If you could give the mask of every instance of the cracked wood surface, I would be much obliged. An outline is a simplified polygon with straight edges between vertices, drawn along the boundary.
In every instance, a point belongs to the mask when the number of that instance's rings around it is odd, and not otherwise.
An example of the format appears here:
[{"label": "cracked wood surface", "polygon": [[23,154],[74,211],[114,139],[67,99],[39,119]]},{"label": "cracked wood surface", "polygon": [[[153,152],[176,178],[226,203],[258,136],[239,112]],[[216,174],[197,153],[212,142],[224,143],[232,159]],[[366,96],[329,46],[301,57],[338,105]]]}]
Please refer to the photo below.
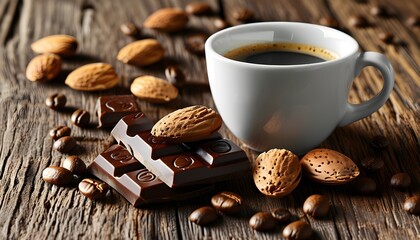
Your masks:
[{"label": "cracked wood surface", "polygon": [[[158,204],[139,209],[134,208],[114,191],[105,201],[92,201],[82,196],[75,187],[57,187],[44,183],[41,179],[42,170],[50,165],[58,165],[66,156],[52,150],[52,141],[48,136],[48,130],[58,125],[69,125],[82,147],[75,153],[89,163],[113,141],[108,131],[95,129],[82,129],[72,126],[69,112],[53,112],[44,105],[45,97],[57,92],[67,94],[68,106],[85,108],[93,114],[97,96],[129,93],[129,85],[134,77],[144,74],[151,74],[163,78],[165,64],[175,62],[183,69],[189,81],[207,83],[204,58],[186,52],[183,42],[186,35],[192,32],[203,31],[210,34],[216,30],[211,23],[215,16],[191,17],[188,30],[180,33],[166,34],[144,29],[142,35],[157,38],[167,51],[164,62],[145,69],[124,65],[115,59],[118,49],[133,40],[119,32],[119,25],[128,20],[140,25],[148,15],[159,8],[173,6],[183,7],[189,2],[185,0],[134,1],[42,0],[0,0],[0,217],[0,238],[17,239],[250,239],[279,239],[283,226],[272,232],[260,233],[253,231],[248,225],[249,216],[258,211],[268,211],[277,207],[287,208],[297,217],[310,223],[318,239],[420,239],[420,218],[406,213],[401,207],[405,197],[419,193],[420,174],[419,141],[420,52],[419,48],[420,28],[409,28],[404,23],[408,16],[419,13],[420,1],[369,1],[364,3],[340,0],[258,1],[234,0],[224,1],[208,0],[215,11],[219,11],[218,1],[223,3],[224,15],[232,23],[231,11],[240,6],[254,10],[257,21],[297,21],[317,23],[321,17],[331,15],[337,18],[342,29],[354,37],[364,51],[376,51],[384,53],[390,60],[396,71],[396,83],[390,98],[380,110],[367,118],[337,130],[320,146],[338,150],[351,158],[359,165],[361,159],[368,157],[381,157],[386,165],[381,172],[372,175],[378,186],[378,192],[371,196],[361,196],[353,193],[352,186],[331,187],[315,184],[304,179],[292,195],[279,199],[269,199],[260,194],[254,186],[251,175],[219,184],[217,189],[237,192],[246,200],[246,209],[240,217],[223,216],[216,224],[209,227],[200,227],[188,221],[188,215],[198,207],[209,204],[211,194],[183,202]],[[44,36],[59,33],[73,35],[79,40],[78,56],[64,60],[63,73],[53,82],[46,84],[35,84],[25,79],[25,66],[35,54],[30,50],[30,43]],[[117,88],[104,92],[89,93],[73,91],[64,85],[64,79],[71,70],[85,63],[101,61],[112,64],[122,80]],[[141,109],[155,122],[168,113],[184,106],[199,104],[214,107],[210,92],[206,90],[185,89],[177,101],[162,106],[139,101]],[[374,96],[381,89],[382,81],[379,73],[374,68],[365,68],[353,85],[349,95],[349,102],[358,103]],[[333,206],[326,219],[316,220],[304,215],[301,208],[305,198],[315,193],[328,195]],[[413,183],[409,192],[390,190],[389,179],[396,172],[408,172],[412,177]],[[369,139],[376,135],[385,135],[391,142],[391,146],[382,151],[374,151],[369,145]],[[363,29],[356,29],[348,24],[348,17],[355,14],[364,14],[372,25]],[[377,2],[387,6],[394,16],[389,18],[379,18],[369,15],[370,8]],[[404,41],[405,45],[385,45],[377,38],[380,32],[393,32],[397,39]],[[244,148],[253,162],[257,155],[246,148],[223,126],[221,133]]]}]

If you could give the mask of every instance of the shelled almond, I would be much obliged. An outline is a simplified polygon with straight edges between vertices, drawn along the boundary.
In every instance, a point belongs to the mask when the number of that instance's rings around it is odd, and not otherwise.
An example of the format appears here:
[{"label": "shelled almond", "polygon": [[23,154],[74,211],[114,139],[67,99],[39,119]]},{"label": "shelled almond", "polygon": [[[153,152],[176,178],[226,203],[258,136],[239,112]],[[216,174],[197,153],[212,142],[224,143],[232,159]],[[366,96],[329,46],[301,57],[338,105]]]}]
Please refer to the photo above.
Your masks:
[{"label": "shelled almond", "polygon": [[68,86],[75,90],[88,91],[94,91],[110,89],[118,84],[120,80],[113,68],[110,64],[104,63],[92,63],[79,67],[69,74],[65,82]]},{"label": "shelled almond", "polygon": [[77,49],[78,45],[77,39],[73,37],[68,35],[51,35],[40,39],[32,43],[31,47],[34,52],[39,53],[52,53],[57,54],[61,56],[70,56],[74,55]]},{"label": "shelled almond", "polygon": [[46,53],[37,56],[32,59],[29,63],[26,70],[26,76],[28,80],[36,82],[46,82],[51,80],[57,77],[61,70],[62,63],[61,59],[58,55],[50,53]]},{"label": "shelled almond", "polygon": [[158,10],[150,15],[144,22],[144,27],[153,29],[165,32],[174,32],[179,31],[185,28],[189,20],[188,14],[181,9],[177,8],[165,8]]}]

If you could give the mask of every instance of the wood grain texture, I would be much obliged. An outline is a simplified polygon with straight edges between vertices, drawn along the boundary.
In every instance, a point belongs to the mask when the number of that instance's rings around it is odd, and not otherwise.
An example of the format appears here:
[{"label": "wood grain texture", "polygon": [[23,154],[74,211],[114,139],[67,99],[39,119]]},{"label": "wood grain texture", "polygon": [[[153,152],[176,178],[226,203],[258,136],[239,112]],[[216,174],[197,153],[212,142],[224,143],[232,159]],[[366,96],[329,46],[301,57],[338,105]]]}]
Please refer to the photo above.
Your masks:
[{"label": "wood grain texture", "polygon": [[[163,62],[144,69],[122,64],[115,59],[118,49],[135,39],[123,35],[119,30],[120,24],[129,20],[140,25],[149,14],[162,7],[183,7],[190,1],[184,0],[135,1],[53,0],[0,0],[0,216],[0,238],[5,239],[187,239],[279,239],[283,226],[270,233],[257,233],[248,226],[249,217],[258,211],[268,211],[277,207],[287,208],[298,218],[309,222],[315,231],[317,239],[420,239],[420,218],[403,212],[402,205],[405,197],[420,192],[419,110],[420,84],[420,28],[410,28],[405,25],[406,17],[418,13],[420,1],[369,1],[365,3],[341,0],[257,1],[235,0],[223,1],[224,16],[233,23],[232,10],[242,6],[254,11],[258,21],[299,21],[317,23],[321,17],[331,15],[337,18],[342,29],[358,40],[363,51],[381,51],[391,60],[396,72],[395,87],[388,102],[377,112],[367,118],[335,131],[321,146],[340,151],[359,164],[361,159],[374,156],[384,159],[385,168],[373,176],[379,188],[376,194],[367,197],[354,194],[352,186],[328,187],[316,184],[304,179],[292,195],[279,199],[269,199],[258,193],[250,175],[218,184],[217,190],[237,191],[246,201],[246,210],[238,217],[222,216],[216,224],[208,227],[200,227],[188,221],[188,215],[198,207],[210,204],[210,195],[182,202],[158,204],[138,209],[133,207],[114,190],[105,201],[92,201],[81,195],[75,187],[57,187],[44,183],[41,179],[42,170],[50,165],[59,165],[65,156],[53,150],[48,131],[57,125],[70,125],[81,147],[75,152],[88,164],[114,141],[107,130],[83,129],[72,126],[70,118],[72,108],[83,108],[93,113],[97,97],[102,95],[129,93],[129,85],[135,77],[146,74],[164,78],[164,69],[167,64],[176,63],[183,69],[189,81],[207,83],[204,58],[185,51],[184,39],[188,34],[196,32],[214,33],[215,29],[212,23],[218,13],[219,8],[216,0],[207,0],[217,14],[201,17],[191,16],[188,29],[181,33],[166,34],[146,29],[142,30],[141,38],[154,37],[163,44],[166,54]],[[64,60],[63,73],[53,82],[46,84],[35,84],[25,79],[25,66],[35,54],[30,50],[30,43],[44,36],[59,33],[73,35],[79,40],[78,56]],[[117,88],[103,92],[90,93],[74,91],[64,85],[64,79],[70,71],[83,64],[102,61],[112,64],[123,81]],[[171,111],[190,105],[201,104],[214,107],[210,92],[206,90],[184,89],[179,100],[162,106],[139,101],[141,109],[155,122]],[[349,102],[358,103],[375,96],[383,84],[380,75],[374,68],[365,68],[353,85],[349,95]],[[301,209],[305,198],[314,193],[329,195],[333,207],[326,219],[316,220],[306,216]],[[404,193],[390,189],[389,180],[395,172],[408,172],[412,177],[413,183],[409,192]],[[68,98],[69,111],[57,112],[48,109],[44,103],[45,97],[55,93],[64,93]],[[372,26],[357,30],[348,24],[348,17],[355,14],[366,15]],[[382,151],[376,151],[368,145],[374,135],[385,135],[391,142],[391,146]],[[379,18],[369,15],[369,8],[380,2],[392,11],[393,17]],[[377,38],[380,32],[392,32],[406,45],[386,45]],[[223,126],[221,132],[246,150],[252,163],[257,154],[246,148]]]}]

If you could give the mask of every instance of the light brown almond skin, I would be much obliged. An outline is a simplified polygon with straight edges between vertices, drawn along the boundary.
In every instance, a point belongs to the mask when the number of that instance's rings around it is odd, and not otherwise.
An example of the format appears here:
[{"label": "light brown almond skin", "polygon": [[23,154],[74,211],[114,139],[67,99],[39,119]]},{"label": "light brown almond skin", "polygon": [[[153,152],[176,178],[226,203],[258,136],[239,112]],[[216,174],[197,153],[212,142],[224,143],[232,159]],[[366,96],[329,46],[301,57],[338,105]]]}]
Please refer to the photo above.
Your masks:
[{"label": "light brown almond skin", "polygon": [[187,142],[200,140],[208,136],[218,130],[221,126],[222,120],[219,114],[212,109],[205,106],[197,105],[179,109],[167,115],[158,121],[151,130],[151,132],[155,137],[164,139],[175,142]]},{"label": "light brown almond skin", "polygon": [[161,44],[157,40],[153,39],[146,39],[142,40],[136,41],[127,45],[120,50],[117,56],[117,59],[122,62],[127,64],[134,65],[142,67],[143,66],[147,66],[155,63],[159,61],[163,58],[164,54],[164,50]]},{"label": "light brown almond skin", "polygon": [[67,35],[51,35],[40,39],[31,44],[31,47],[34,52],[39,53],[52,53],[57,54],[61,56],[65,56],[65,57],[74,55],[76,51],[78,46],[78,42],[77,41],[74,37]]},{"label": "light brown almond skin", "polygon": [[298,157],[293,153],[285,149],[272,149],[267,152],[262,153],[256,158],[253,174],[254,183],[260,192],[267,196],[276,198],[283,197],[291,193],[299,184],[301,177],[301,168]]},{"label": "light brown almond skin", "polygon": [[351,159],[344,155],[336,151],[328,149],[314,149],[306,154],[301,160],[302,170],[305,176],[311,180],[321,183],[331,185],[338,185],[347,183],[353,180],[358,176],[359,176],[360,172],[357,166]]},{"label": "light brown almond skin", "polygon": [[61,70],[62,63],[61,59],[58,55],[49,53],[45,53],[37,56],[32,59],[29,63],[26,70],[26,76],[28,80],[36,82],[46,82],[51,80],[57,77]]},{"label": "light brown almond skin", "polygon": [[164,103],[169,102],[175,99],[178,95],[178,89],[170,83],[168,81],[148,75],[144,75],[146,76],[137,77],[133,82],[130,87],[130,89],[133,95],[140,99],[154,103]]},{"label": "light brown almond skin", "polygon": [[189,20],[188,14],[181,9],[177,8],[164,8],[159,10],[158,10],[150,15],[144,22],[144,27],[166,32],[174,32],[179,31],[185,28]]},{"label": "light brown almond skin", "polygon": [[65,81],[66,84],[73,89],[83,91],[96,91],[109,89],[117,85],[120,80],[111,65],[106,63],[92,63],[79,67],[69,74]]},{"label": "light brown almond skin", "polygon": [[204,2],[192,2],[188,4],[187,4],[185,8],[185,11],[190,14],[198,15],[202,15],[206,14],[211,13],[212,9],[210,5],[208,3]]}]

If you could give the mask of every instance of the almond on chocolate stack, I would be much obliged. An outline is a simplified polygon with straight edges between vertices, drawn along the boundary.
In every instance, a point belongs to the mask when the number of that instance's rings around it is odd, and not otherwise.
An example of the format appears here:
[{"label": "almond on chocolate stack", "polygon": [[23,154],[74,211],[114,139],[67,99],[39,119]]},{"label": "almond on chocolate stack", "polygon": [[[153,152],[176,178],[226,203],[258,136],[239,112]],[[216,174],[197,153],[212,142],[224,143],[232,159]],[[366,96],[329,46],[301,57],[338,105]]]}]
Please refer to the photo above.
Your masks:
[{"label": "almond on chocolate stack", "polygon": [[217,131],[222,123],[220,116],[213,109],[203,106],[191,106],[170,113],[155,124],[142,112],[123,117],[115,126],[111,132],[117,143],[123,145],[131,154],[135,158],[169,187],[176,188],[190,185],[207,184],[223,181],[242,176],[245,172],[249,171],[249,161],[245,152],[238,146],[231,141],[223,138]]},{"label": "almond on chocolate stack", "polygon": [[192,106],[177,110],[165,116],[155,124],[151,131],[152,135],[159,138],[174,142],[188,142],[200,140],[210,135],[218,130],[221,126],[222,120],[219,114],[211,108],[197,105],[198,106]]}]

